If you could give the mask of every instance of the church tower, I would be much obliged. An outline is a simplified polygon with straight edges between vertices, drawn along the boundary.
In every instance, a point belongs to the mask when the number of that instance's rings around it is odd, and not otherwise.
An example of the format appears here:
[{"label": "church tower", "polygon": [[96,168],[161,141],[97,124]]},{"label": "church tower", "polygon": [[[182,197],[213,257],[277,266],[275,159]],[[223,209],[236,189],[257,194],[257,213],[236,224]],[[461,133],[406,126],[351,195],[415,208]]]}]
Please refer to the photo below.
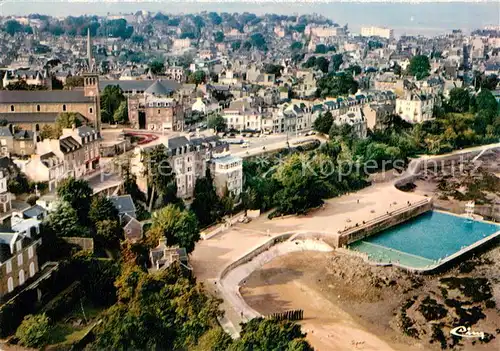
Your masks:
[{"label": "church tower", "polygon": [[99,79],[99,75],[94,69],[94,62],[92,56],[92,45],[90,33],[90,29],[88,29],[87,36],[87,50],[88,68],[88,72],[83,74],[84,82],[84,95],[88,97],[92,97],[94,101],[94,125],[96,130],[100,131],[101,118],[100,103]]}]

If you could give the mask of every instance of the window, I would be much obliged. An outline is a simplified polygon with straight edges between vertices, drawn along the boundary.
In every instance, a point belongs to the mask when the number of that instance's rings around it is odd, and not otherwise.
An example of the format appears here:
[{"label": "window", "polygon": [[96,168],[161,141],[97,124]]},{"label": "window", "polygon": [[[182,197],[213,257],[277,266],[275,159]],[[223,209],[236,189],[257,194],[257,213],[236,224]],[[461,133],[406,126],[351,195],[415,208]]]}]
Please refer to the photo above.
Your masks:
[{"label": "window", "polygon": [[11,272],[12,270],[12,264],[11,260],[8,260],[6,263],[6,272],[7,274]]},{"label": "window", "polygon": [[8,280],[8,284],[7,282],[8,288],[8,292],[12,292],[14,289],[13,279],[11,276]]},{"label": "window", "polygon": [[20,240],[16,242],[16,252],[17,252],[21,251],[22,247],[22,243]]},{"label": "window", "polygon": [[63,105],[62,107],[63,111],[66,111],[66,105]]},{"label": "window", "polygon": [[14,105],[11,105],[10,107],[10,111],[13,112],[15,111]]},{"label": "window", "polygon": [[89,113],[92,114],[93,113],[93,109],[91,106],[89,109]]},{"label": "window", "polygon": [[0,142],[0,143],[2,146],[6,146],[7,144],[6,140],[5,139],[1,139]]},{"label": "window", "polygon": [[34,253],[33,246],[32,246],[28,248],[28,255],[30,259],[32,258]]},{"label": "window", "polygon": [[18,267],[22,266],[23,264],[23,255],[21,252],[17,257],[17,261]]},{"label": "window", "polygon": [[35,266],[34,262],[31,262],[29,267],[29,271],[30,277],[33,277],[35,274]]},{"label": "window", "polygon": [[20,270],[19,273],[19,285],[20,285],[24,284],[25,280],[25,277],[24,270]]},{"label": "window", "polygon": [[37,112],[41,112],[39,111],[41,110],[40,105],[37,105]]}]

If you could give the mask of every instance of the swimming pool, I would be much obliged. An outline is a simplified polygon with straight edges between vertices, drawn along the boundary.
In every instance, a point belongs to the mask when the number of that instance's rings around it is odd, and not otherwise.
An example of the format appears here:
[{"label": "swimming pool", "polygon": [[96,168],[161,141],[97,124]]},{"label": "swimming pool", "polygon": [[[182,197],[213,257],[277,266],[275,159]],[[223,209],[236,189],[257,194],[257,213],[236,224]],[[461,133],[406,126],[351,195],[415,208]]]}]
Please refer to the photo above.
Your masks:
[{"label": "swimming pool", "polygon": [[370,260],[379,262],[398,263],[406,266],[420,268],[431,266],[447,258],[465,248],[495,233],[500,231],[500,225],[470,219],[438,211],[430,211],[417,217],[375,235],[354,243],[348,247],[354,250],[367,254]]}]

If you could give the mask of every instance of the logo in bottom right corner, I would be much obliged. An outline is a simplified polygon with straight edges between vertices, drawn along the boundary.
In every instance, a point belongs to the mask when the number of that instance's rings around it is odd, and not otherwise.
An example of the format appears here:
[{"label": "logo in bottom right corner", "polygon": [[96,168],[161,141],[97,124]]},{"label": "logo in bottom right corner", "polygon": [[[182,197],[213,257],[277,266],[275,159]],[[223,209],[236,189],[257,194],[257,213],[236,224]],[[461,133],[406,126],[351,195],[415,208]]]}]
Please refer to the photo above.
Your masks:
[{"label": "logo in bottom right corner", "polygon": [[453,328],[450,332],[450,334],[456,336],[464,338],[477,338],[484,339],[486,333],[482,332],[472,331],[470,327],[460,326]]}]

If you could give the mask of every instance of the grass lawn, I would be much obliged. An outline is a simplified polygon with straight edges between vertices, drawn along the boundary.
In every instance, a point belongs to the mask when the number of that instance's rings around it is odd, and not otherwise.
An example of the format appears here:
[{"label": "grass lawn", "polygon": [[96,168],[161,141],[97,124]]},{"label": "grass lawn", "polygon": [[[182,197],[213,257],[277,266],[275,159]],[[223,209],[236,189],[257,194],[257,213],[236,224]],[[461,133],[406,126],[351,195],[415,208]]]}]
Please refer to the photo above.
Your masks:
[{"label": "grass lawn", "polygon": [[[72,311],[68,313],[66,317],[56,324],[51,332],[51,345],[46,348],[49,350],[65,349],[82,339],[85,335],[94,325],[100,313],[104,311],[105,308],[93,306],[92,304],[83,304],[84,315],[81,305],[78,303]],[[73,325],[72,321],[79,320],[79,319],[83,321],[82,325]],[[86,319],[88,322],[84,323]]]}]

